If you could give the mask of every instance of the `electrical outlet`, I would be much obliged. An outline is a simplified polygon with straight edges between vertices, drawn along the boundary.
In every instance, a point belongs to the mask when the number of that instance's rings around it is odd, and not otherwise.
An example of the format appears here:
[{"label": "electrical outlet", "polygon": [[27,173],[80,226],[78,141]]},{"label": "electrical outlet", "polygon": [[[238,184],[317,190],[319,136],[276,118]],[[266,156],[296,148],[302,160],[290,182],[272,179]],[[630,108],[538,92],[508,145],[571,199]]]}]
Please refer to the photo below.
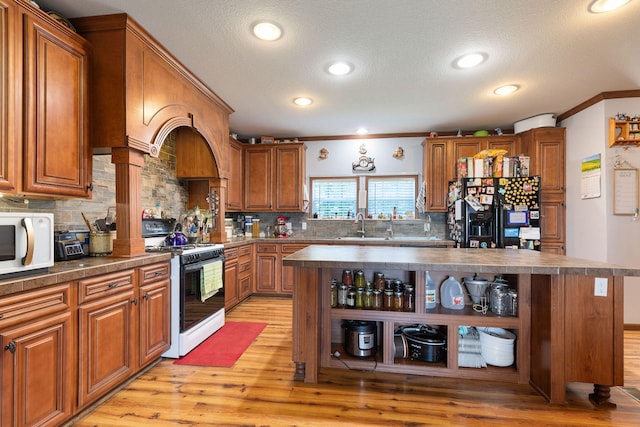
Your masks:
[{"label": "electrical outlet", "polygon": [[608,288],[608,279],[606,278],[595,278],[594,292],[594,296],[601,296],[605,297],[607,296]]},{"label": "electrical outlet", "polygon": [[307,224],[306,222],[302,222],[301,224],[301,228],[303,231],[307,229]]}]

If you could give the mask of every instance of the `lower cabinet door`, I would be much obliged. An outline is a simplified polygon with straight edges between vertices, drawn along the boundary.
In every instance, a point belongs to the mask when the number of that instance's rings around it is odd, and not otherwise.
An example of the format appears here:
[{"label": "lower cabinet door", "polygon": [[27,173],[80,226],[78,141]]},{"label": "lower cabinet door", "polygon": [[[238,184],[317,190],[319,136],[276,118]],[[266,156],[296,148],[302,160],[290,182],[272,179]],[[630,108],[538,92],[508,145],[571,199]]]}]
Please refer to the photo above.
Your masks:
[{"label": "lower cabinet door", "polygon": [[140,292],[140,366],[143,366],[156,359],[170,347],[170,279],[165,279],[157,282],[142,286]]},{"label": "lower cabinet door", "polygon": [[136,369],[136,361],[134,357],[138,339],[134,325],[139,323],[134,321],[138,302],[131,291],[107,299],[99,300],[94,303],[82,305],[79,309],[79,345],[80,349],[79,366],[79,383],[78,402],[81,407],[93,401],[112,389],[116,385],[130,376]]},{"label": "lower cabinet door", "polygon": [[2,403],[1,426],[50,426],[58,425],[73,414],[73,364],[72,349],[73,343],[71,328],[71,313],[67,312],[24,325],[17,326],[0,334],[2,369],[2,380],[1,399]]}]

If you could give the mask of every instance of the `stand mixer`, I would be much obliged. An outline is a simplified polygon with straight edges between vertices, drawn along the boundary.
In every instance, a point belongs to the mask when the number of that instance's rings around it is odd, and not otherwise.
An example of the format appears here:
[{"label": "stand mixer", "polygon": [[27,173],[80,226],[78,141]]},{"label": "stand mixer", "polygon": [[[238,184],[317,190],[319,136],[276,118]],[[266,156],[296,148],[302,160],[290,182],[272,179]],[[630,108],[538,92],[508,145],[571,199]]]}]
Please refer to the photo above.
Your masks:
[{"label": "stand mixer", "polygon": [[285,238],[289,236],[288,230],[286,224],[286,220],[287,218],[283,216],[279,216],[278,215],[277,220],[275,227],[274,234],[276,238]]}]

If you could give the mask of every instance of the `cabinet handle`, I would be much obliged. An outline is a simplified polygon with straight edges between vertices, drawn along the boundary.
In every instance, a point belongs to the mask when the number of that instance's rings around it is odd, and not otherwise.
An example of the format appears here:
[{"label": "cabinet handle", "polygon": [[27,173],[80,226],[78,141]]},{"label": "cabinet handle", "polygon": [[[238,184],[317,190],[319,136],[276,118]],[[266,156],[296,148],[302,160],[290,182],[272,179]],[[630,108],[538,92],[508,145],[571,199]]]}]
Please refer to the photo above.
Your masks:
[{"label": "cabinet handle", "polygon": [[16,348],[15,342],[14,341],[10,341],[4,348],[4,350],[8,350],[13,354],[15,354]]},{"label": "cabinet handle", "polygon": [[135,296],[131,301],[132,304],[137,305],[138,300]]},{"label": "cabinet handle", "polygon": [[114,288],[118,286],[120,284],[116,282],[117,283],[112,283],[108,285],[108,288]]},{"label": "cabinet handle", "polygon": [[156,271],[155,274],[156,277],[159,276],[163,275],[163,272],[161,271]]},{"label": "cabinet handle", "polygon": [[90,183],[87,187],[87,188],[89,191],[93,191],[94,188],[93,183]]},{"label": "cabinet handle", "polygon": [[149,297],[149,293],[145,293],[143,297],[144,299],[148,301]]}]

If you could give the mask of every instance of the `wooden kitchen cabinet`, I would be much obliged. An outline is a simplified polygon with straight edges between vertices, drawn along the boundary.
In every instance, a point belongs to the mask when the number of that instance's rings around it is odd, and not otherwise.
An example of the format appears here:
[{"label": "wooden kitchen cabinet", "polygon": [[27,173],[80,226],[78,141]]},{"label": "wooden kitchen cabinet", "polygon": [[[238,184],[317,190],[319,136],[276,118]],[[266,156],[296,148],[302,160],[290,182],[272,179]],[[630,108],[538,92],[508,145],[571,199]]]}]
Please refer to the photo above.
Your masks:
[{"label": "wooden kitchen cabinet", "polygon": [[305,157],[306,145],[297,143],[284,144],[252,145],[244,147],[244,210],[249,211],[302,212],[304,200],[303,189],[305,178]]},{"label": "wooden kitchen cabinet", "polygon": [[[288,266],[284,266],[280,263],[282,270],[281,276],[282,286],[282,291],[288,293],[293,293],[294,288],[296,284],[294,273],[295,270],[294,267]],[[295,244],[283,243],[281,250],[281,257],[283,258],[308,246],[309,245],[303,244]]]},{"label": "wooden kitchen cabinet", "polygon": [[237,284],[238,302],[241,302],[253,293],[254,271],[253,265],[254,263],[254,245],[251,244],[239,247],[238,252],[239,256],[238,261],[238,279]]},{"label": "wooden kitchen cabinet", "polygon": [[244,197],[243,188],[243,151],[242,144],[233,138],[229,138],[228,162],[229,172],[229,177],[227,186],[226,209],[228,211],[241,211],[243,208]]},{"label": "wooden kitchen cabinet", "polygon": [[91,159],[88,114],[88,76],[89,46],[88,42],[28,2],[1,0],[0,5],[0,53],[3,59],[0,63],[2,79],[0,114],[0,189],[9,193],[21,193],[43,197],[91,197]]},{"label": "wooden kitchen cabinet", "polygon": [[253,244],[247,244],[242,246],[225,249],[225,309],[228,310],[235,306],[253,293],[253,252]]},{"label": "wooden kitchen cabinet", "polygon": [[423,173],[426,183],[426,212],[447,212],[447,204],[448,182],[457,179],[457,162],[460,157],[471,157],[484,149],[503,149],[507,151],[507,155],[515,155],[520,151],[519,137],[512,135],[506,136],[478,137],[443,138],[428,138],[423,143]]},{"label": "wooden kitchen cabinet", "polygon": [[565,171],[565,128],[556,128],[534,128],[519,134],[523,152],[530,157],[530,175],[537,175],[541,176],[540,189],[541,213],[541,232],[542,250],[564,255],[566,248],[565,244],[566,236]]},{"label": "wooden kitchen cabinet", "polygon": [[0,73],[2,77],[0,89],[0,190],[12,193],[17,191],[18,185],[18,160],[20,153],[20,145],[16,142],[18,138],[18,126],[15,119],[20,113],[20,109],[16,104],[17,100],[16,89],[20,87],[16,83],[15,39],[17,34],[15,28],[16,20],[15,16],[16,8],[13,0],[0,0],[0,58]]},{"label": "wooden kitchen cabinet", "polygon": [[238,248],[231,248],[229,249],[225,249],[224,253],[225,257],[225,269],[224,276],[225,310],[229,310],[238,304],[239,300],[237,283],[238,283]]},{"label": "wooden kitchen cabinet", "polygon": [[139,299],[140,315],[140,323],[139,327],[140,339],[140,360],[139,367],[143,367],[160,357],[170,346],[170,322],[171,318],[170,307],[170,266],[167,262],[138,268],[140,279]]},{"label": "wooden kitchen cabinet", "polygon": [[279,244],[273,243],[258,243],[256,249],[256,285],[255,287],[256,293],[264,293],[277,294],[282,292],[281,281],[281,248]]},{"label": "wooden kitchen cabinet", "polygon": [[72,312],[71,311],[72,290],[71,285],[67,283],[3,298],[0,302],[0,345],[3,350],[0,354],[2,382],[0,393],[2,405],[0,424],[4,426],[58,425],[73,414],[74,406],[73,398],[75,389],[74,376],[75,366]]},{"label": "wooden kitchen cabinet", "polygon": [[90,197],[91,168],[88,111],[88,81],[89,47],[88,42],[31,5],[20,3],[18,31],[22,34],[21,46],[23,83],[21,96],[24,114],[22,139],[24,143],[23,180],[23,192],[37,195],[76,197]]},{"label": "wooden kitchen cabinet", "polygon": [[79,281],[79,306],[78,310],[79,330],[79,375],[78,406],[83,407],[97,399],[134,374],[136,370],[138,340],[136,315],[137,311],[136,284],[135,271],[133,269]]}]

